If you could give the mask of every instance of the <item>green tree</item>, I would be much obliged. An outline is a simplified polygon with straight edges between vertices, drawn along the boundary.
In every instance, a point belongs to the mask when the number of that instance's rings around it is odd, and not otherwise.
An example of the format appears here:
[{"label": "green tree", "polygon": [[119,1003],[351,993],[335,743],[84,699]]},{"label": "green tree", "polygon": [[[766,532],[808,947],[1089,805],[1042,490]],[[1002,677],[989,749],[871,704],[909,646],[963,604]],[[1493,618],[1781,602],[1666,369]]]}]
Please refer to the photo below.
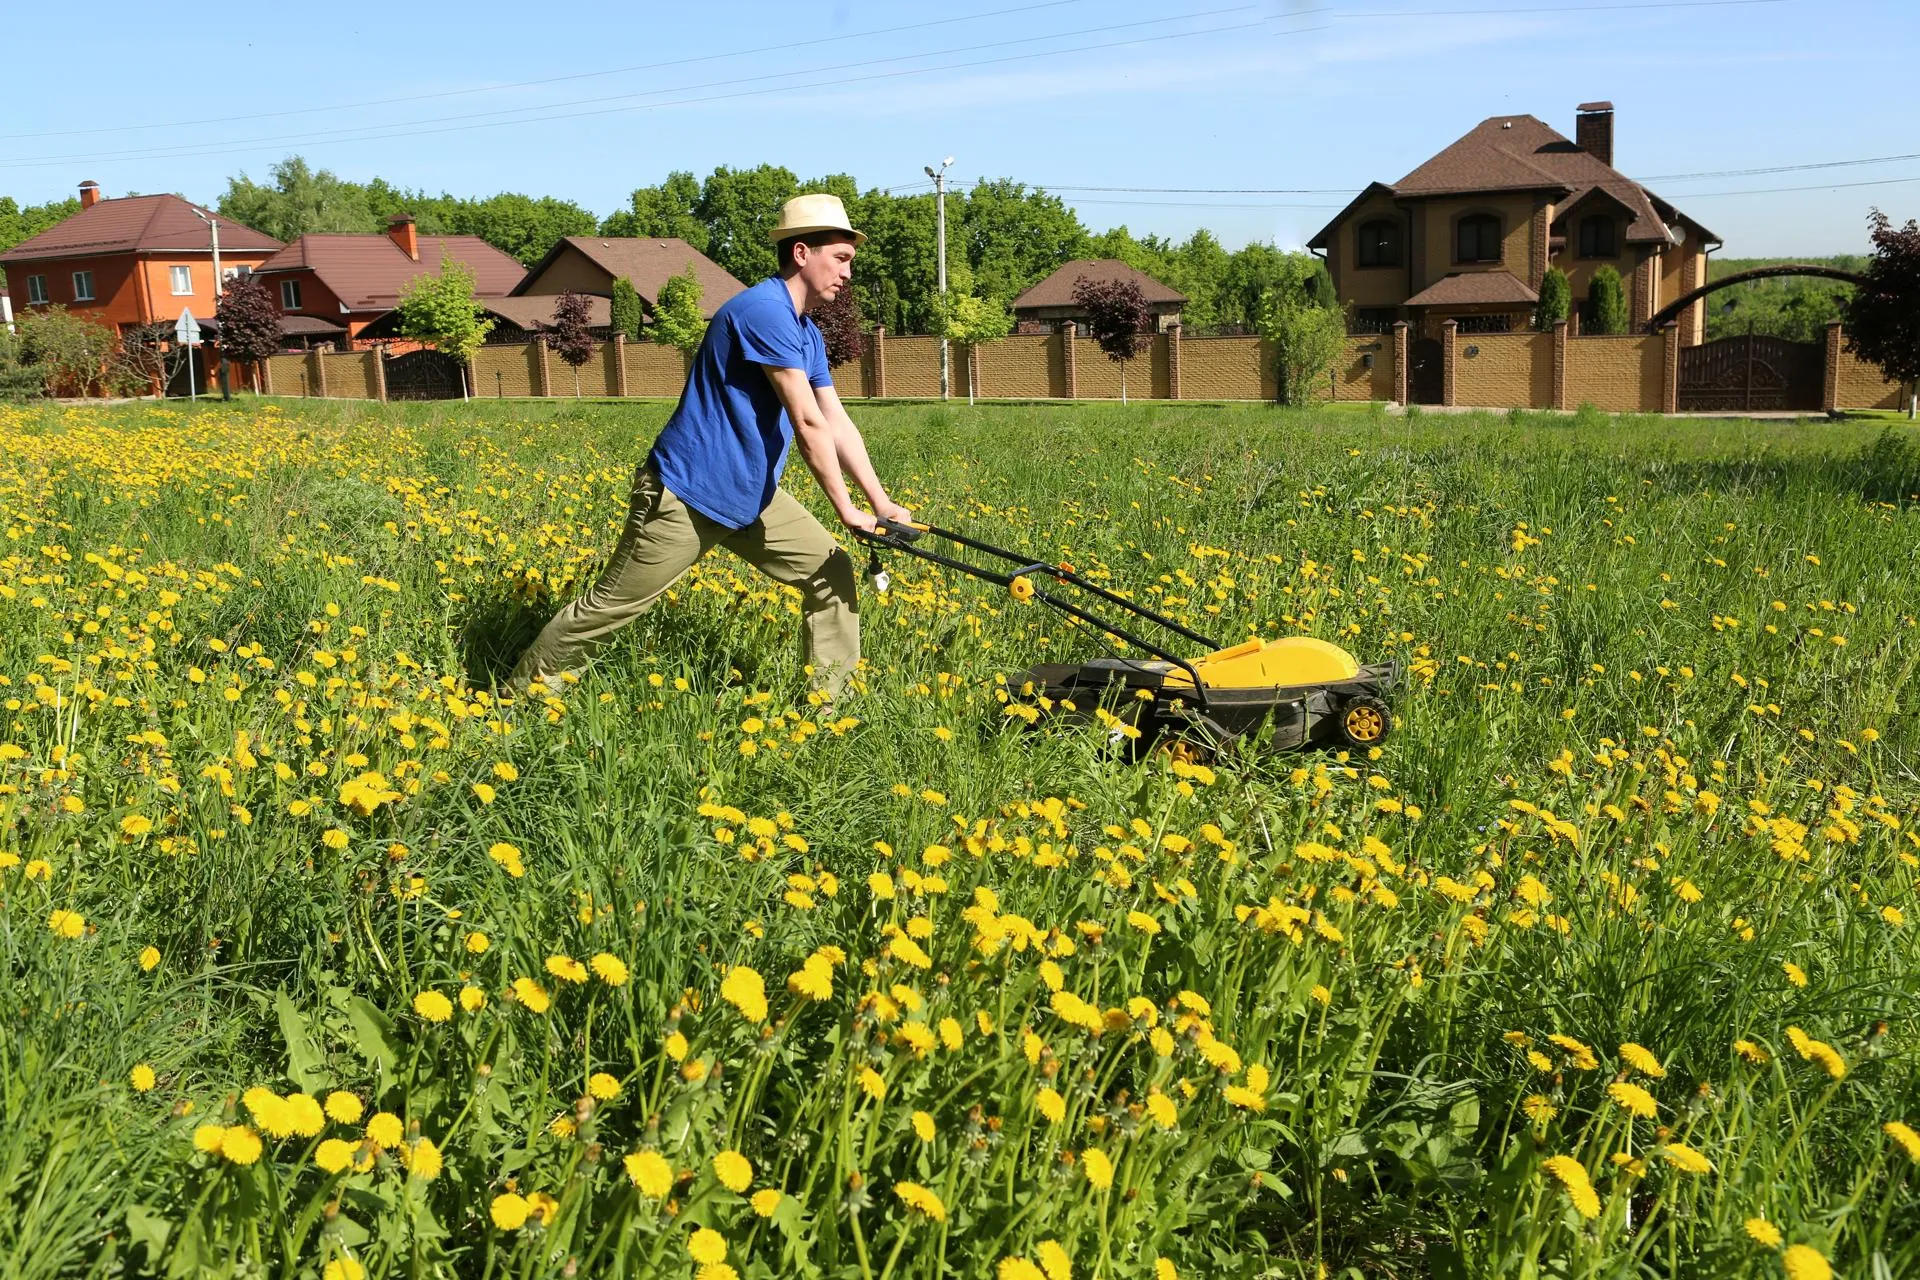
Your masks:
[{"label": "green tree", "polygon": [[476,303],[474,294],[475,276],[469,267],[449,255],[443,258],[439,273],[418,275],[408,285],[396,307],[400,335],[421,341],[457,359],[462,367],[463,398],[470,394],[464,369],[484,342],[494,323]]},{"label": "green tree", "polygon": [[25,357],[22,337],[16,332],[0,326],[0,401],[16,401],[37,398],[45,395],[45,381],[42,375]]},{"label": "green tree", "polygon": [[64,306],[36,307],[18,317],[16,323],[19,335],[19,362],[35,369],[44,395],[89,395],[103,387],[109,366],[119,348],[119,336],[113,329],[67,311]]},{"label": "green tree", "polygon": [[1263,301],[1275,289],[1292,289],[1305,270],[1306,255],[1284,253],[1267,243],[1255,242],[1230,255],[1222,281],[1216,294],[1216,326],[1228,332],[1249,333],[1258,332]]},{"label": "green tree", "polygon": [[[1012,330],[1012,317],[1006,306],[996,299],[985,298],[973,293],[950,293],[944,313],[943,335],[951,342],[958,345],[970,369],[974,347],[1004,339]],[[974,380],[971,375],[967,378],[969,405],[975,402]]]},{"label": "green tree", "polygon": [[[956,209],[955,197],[950,195],[948,215],[951,255],[955,230],[983,295],[1010,300],[1065,262],[1088,255],[1089,238],[1077,215],[1056,196],[1008,179],[978,182]],[[914,296],[903,288],[903,297]]]},{"label": "green tree", "polygon": [[1211,331],[1221,324],[1222,302],[1232,258],[1212,233],[1201,227],[1190,238],[1167,255],[1167,275],[1158,278],[1187,297],[1181,316],[1184,327],[1201,331]]},{"label": "green tree", "polygon": [[701,312],[702,287],[690,267],[686,272],[669,278],[661,287],[657,301],[652,334],[656,341],[678,348],[683,354],[690,355],[697,349],[704,337],[708,322]]},{"label": "green tree", "polygon": [[[935,202],[931,194],[902,197],[872,191],[848,206],[852,223],[869,237],[856,254],[852,270],[871,324],[885,326],[892,332],[928,332],[934,327],[937,270]],[[956,195],[948,195],[950,269],[965,259],[950,238],[958,208]]]},{"label": "green tree", "polygon": [[365,233],[382,229],[364,186],[341,179],[327,169],[314,170],[297,154],[273,166],[269,184],[256,183],[244,173],[229,180],[227,190],[220,198],[217,210],[221,215],[280,240],[289,242],[306,233]]},{"label": "green tree", "polygon": [[724,166],[715,169],[705,181],[695,213],[708,229],[707,255],[741,282],[751,284],[776,274],[776,257],[768,232],[777,224],[780,206],[799,191],[798,179],[786,168],[763,164],[752,169],[734,170]]},{"label": "green tree", "polygon": [[629,208],[609,215],[601,224],[601,233],[608,236],[631,237],[680,238],[704,253],[708,247],[708,228],[697,211],[701,195],[701,185],[690,171],[673,171],[660,185],[635,189],[630,195]]},{"label": "green tree", "polygon": [[641,341],[645,319],[645,307],[640,295],[631,281],[623,276],[612,280],[610,292],[610,324],[615,332],[624,334],[630,341]]},{"label": "green tree", "polygon": [[1275,351],[1281,403],[1294,406],[1310,406],[1326,394],[1325,380],[1345,345],[1345,319],[1339,311],[1314,304],[1306,288],[1274,288],[1264,299],[1260,314],[1259,330]]},{"label": "green tree", "polygon": [[[0,197],[0,253],[4,253],[17,245],[79,212],[78,198],[69,197],[61,200],[22,207],[11,197]],[[0,285],[5,283],[4,272],[0,272]]]},{"label": "green tree", "polygon": [[571,201],[508,192],[481,199],[453,199],[442,196],[448,207],[443,215],[447,232],[477,236],[528,266],[540,261],[560,240],[568,236],[585,236],[595,234],[599,222],[591,212]]},{"label": "green tree", "polygon": [[1572,294],[1569,280],[1565,272],[1558,267],[1549,267],[1543,276],[1535,316],[1535,328],[1541,331],[1550,331],[1558,324],[1567,320],[1570,314]]},{"label": "green tree", "polygon": [[1595,271],[1590,282],[1586,312],[1583,316],[1583,323],[1589,325],[1584,331],[1600,335],[1621,335],[1628,332],[1629,324],[1628,306],[1621,277],[1612,265],[1603,265]]}]

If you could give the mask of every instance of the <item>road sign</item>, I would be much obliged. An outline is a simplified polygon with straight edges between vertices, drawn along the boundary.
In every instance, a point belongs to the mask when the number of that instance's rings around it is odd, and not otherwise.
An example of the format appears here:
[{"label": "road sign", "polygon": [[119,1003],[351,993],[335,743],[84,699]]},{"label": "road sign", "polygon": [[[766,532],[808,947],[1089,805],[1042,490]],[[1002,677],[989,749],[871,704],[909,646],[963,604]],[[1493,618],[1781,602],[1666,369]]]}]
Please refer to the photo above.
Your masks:
[{"label": "road sign", "polygon": [[184,308],[175,326],[176,338],[182,345],[201,345],[201,326],[188,308]]}]

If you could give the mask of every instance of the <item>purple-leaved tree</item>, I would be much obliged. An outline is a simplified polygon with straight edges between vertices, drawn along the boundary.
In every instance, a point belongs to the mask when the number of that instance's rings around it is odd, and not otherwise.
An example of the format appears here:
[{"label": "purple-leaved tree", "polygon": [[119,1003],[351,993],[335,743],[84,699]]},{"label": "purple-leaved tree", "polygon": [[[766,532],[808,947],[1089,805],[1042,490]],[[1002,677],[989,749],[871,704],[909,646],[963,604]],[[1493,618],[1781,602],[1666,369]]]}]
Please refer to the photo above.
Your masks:
[{"label": "purple-leaved tree", "polygon": [[831,301],[818,304],[809,312],[823,338],[829,364],[836,366],[859,360],[864,352],[865,339],[862,314],[855,288],[850,283]]},{"label": "purple-leaved tree", "polygon": [[1882,211],[1874,209],[1869,218],[1873,251],[1865,272],[1866,280],[1844,305],[1844,329],[1848,351],[1878,366],[1888,379],[1908,383],[1909,418],[1914,418],[1920,395],[1920,224],[1911,219],[1898,229]]},{"label": "purple-leaved tree", "polygon": [[1140,286],[1131,279],[1095,280],[1081,275],[1076,281],[1072,295],[1075,302],[1086,314],[1091,335],[1108,358],[1120,366],[1123,404],[1127,401],[1126,372],[1128,363],[1151,342],[1152,314]]},{"label": "purple-leaved tree", "polygon": [[227,283],[216,311],[220,348],[227,359],[249,365],[255,392],[259,390],[259,364],[280,350],[282,339],[279,316],[266,284],[249,275],[237,277]]},{"label": "purple-leaved tree", "polygon": [[585,296],[572,291],[561,293],[555,304],[551,322],[542,328],[551,349],[573,370],[577,398],[580,394],[579,368],[594,356],[597,344],[590,330],[589,305]]}]

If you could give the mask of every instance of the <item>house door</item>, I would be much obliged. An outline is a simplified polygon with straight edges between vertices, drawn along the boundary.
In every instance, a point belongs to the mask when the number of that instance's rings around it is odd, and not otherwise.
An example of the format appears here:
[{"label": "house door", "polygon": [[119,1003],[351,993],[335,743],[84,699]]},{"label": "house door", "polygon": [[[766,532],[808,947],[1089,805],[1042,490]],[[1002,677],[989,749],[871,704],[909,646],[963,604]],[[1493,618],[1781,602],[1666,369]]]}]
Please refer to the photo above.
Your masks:
[{"label": "house door", "polygon": [[1409,363],[1408,396],[1412,403],[1434,405],[1442,404],[1444,398],[1444,381],[1443,350],[1441,341],[1433,338],[1419,338],[1409,343]]}]

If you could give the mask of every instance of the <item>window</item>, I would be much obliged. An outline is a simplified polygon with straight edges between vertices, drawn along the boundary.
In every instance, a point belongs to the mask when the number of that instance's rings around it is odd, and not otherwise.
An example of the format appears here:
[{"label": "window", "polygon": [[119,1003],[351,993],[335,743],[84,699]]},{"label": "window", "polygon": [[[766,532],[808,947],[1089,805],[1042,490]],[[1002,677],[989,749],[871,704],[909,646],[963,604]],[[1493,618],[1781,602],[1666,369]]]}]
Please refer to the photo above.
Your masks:
[{"label": "window", "polygon": [[1373,220],[1360,224],[1357,233],[1357,263],[1362,268],[1400,266],[1402,259],[1402,237],[1400,224],[1387,220]]},{"label": "window", "polygon": [[237,279],[247,279],[252,273],[252,268],[249,264],[231,267],[224,267],[221,272],[223,283],[231,283]]},{"label": "window", "polygon": [[301,294],[299,281],[290,279],[280,282],[280,293],[282,309],[289,311],[298,311],[301,307]]},{"label": "window", "polygon": [[1456,261],[1464,263],[1473,262],[1495,262],[1501,259],[1501,225],[1499,217],[1489,214],[1475,214],[1460,218],[1456,228]]},{"label": "window", "polygon": [[78,302],[94,300],[93,272],[89,271],[77,271],[72,274],[74,301]]},{"label": "window", "polygon": [[46,279],[45,275],[35,275],[27,277],[28,300],[30,304],[38,304],[43,305],[49,302]]},{"label": "window", "polygon": [[1611,258],[1617,256],[1614,218],[1604,214],[1588,215],[1580,221],[1578,229],[1578,250],[1580,258]]},{"label": "window", "polygon": [[171,293],[176,296],[187,296],[193,294],[193,287],[190,268],[186,266],[171,266],[170,271]]}]

